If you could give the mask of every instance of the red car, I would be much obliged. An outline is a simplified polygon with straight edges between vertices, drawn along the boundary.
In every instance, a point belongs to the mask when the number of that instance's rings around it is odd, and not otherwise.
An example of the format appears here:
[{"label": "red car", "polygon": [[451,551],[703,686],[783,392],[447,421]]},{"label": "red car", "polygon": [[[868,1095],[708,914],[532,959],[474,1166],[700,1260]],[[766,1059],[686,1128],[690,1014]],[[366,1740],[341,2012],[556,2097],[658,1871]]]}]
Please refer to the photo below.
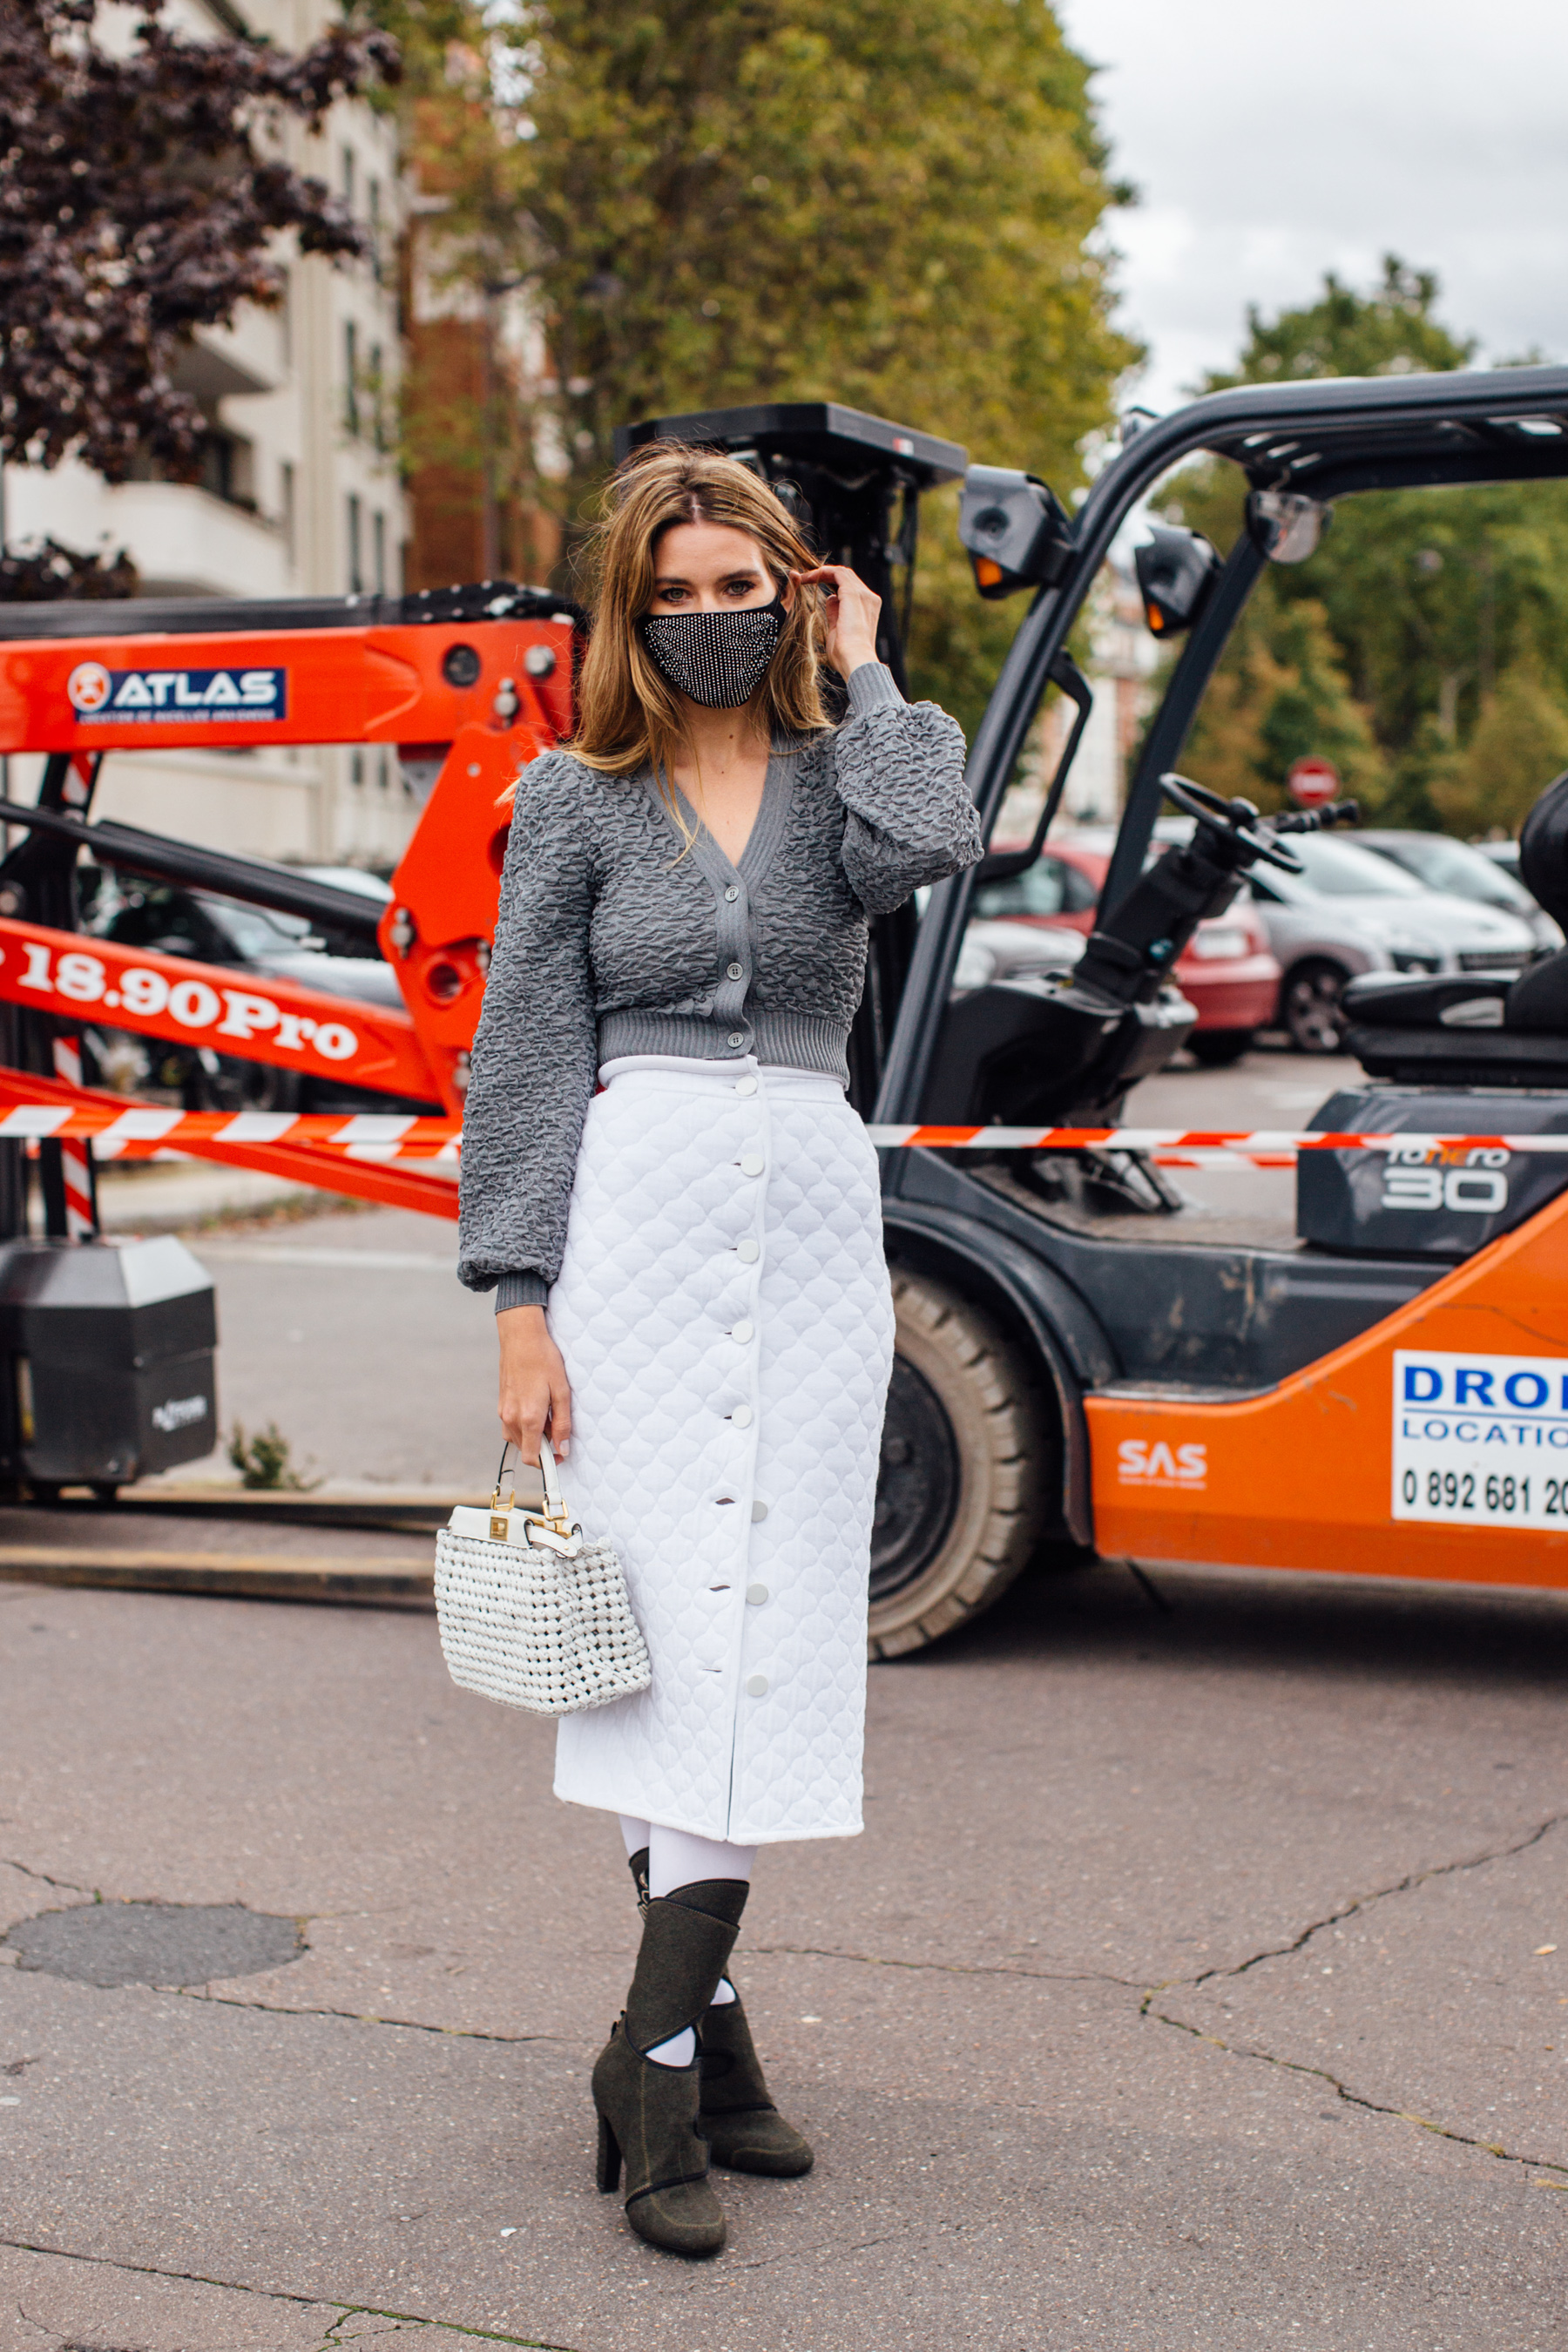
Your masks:
[{"label": "red car", "polygon": [[[1176,981],[1199,1014],[1187,1049],[1203,1064],[1219,1067],[1239,1059],[1252,1045],[1257,1030],[1273,1022],[1282,976],[1256,909],[1243,896],[1224,915],[1205,920],[1173,970]],[[1087,834],[1053,840],[1032,866],[1008,880],[982,887],[974,892],[973,911],[978,918],[1030,922],[1089,933],[1094,927],[1100,891],[1110,862],[1111,837]],[[994,849],[1023,848],[1026,843],[997,841]]]}]

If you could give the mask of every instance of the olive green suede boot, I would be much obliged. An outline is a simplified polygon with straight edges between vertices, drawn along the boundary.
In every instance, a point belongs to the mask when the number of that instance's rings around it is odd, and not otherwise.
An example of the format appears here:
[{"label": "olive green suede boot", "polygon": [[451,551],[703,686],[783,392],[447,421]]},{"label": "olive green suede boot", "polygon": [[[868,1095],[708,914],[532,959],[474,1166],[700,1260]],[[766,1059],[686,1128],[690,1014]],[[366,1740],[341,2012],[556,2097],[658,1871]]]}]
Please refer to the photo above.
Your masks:
[{"label": "olive green suede boot", "polygon": [[725,2168],[779,2177],[796,2177],[809,2171],[815,2159],[811,2144],[774,2108],[754,2047],[740,1996],[731,2003],[709,2006],[700,2027],[700,2103],[698,2126],[710,2144],[712,2162]]},{"label": "olive green suede boot", "polygon": [[[712,2161],[722,2168],[780,2177],[798,2177],[811,2169],[815,2152],[804,2137],[779,2114],[771,2099],[739,1995],[731,2003],[709,2006],[699,2028],[701,2075],[700,2128],[710,2144]],[[644,1846],[627,1857],[641,1912],[646,1916],[650,1899],[648,1847]]]},{"label": "olive green suede boot", "polygon": [[680,2068],[657,2063],[646,2054],[686,2030],[697,2029],[730,1956],[748,1889],[742,1881],[708,1881],[674,1890],[669,1897],[649,1901],[627,2006],[595,2066],[591,2087],[599,2119],[597,2184],[604,2194],[616,2191],[626,2166],[625,2205],[628,2223],[647,2242],[687,2256],[715,2253],[725,2242],[725,2216],[708,2180],[709,2149],[697,2126],[700,2084],[699,2061]]}]

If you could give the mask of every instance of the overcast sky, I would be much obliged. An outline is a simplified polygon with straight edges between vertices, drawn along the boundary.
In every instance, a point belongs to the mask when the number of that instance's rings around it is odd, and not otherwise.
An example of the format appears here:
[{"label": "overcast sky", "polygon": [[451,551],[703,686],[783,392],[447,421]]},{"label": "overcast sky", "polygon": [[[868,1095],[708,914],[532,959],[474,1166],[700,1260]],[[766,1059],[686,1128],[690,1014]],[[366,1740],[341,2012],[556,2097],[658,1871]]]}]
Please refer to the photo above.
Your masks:
[{"label": "overcast sky", "polygon": [[1288,7],[1277,0],[1058,0],[1058,13],[1078,51],[1104,68],[1094,82],[1117,173],[1138,185],[1139,206],[1111,218],[1126,326],[1151,348],[1151,366],[1134,395],[1157,410],[1174,404],[1205,368],[1235,357],[1249,300],[1270,311],[1310,299],[1327,268],[1364,286],[1387,250],[1440,275],[1444,322],[1481,338],[1484,359],[1516,356],[1534,347],[1547,359],[1568,359],[1568,9],[1558,0],[1328,0]]}]

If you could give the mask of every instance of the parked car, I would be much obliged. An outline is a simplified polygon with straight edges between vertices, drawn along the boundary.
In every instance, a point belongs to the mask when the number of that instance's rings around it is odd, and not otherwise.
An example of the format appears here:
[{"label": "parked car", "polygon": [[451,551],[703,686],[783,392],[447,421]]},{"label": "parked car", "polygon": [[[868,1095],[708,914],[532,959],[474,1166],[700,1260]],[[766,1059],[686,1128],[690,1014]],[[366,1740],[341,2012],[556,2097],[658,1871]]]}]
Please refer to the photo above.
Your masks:
[{"label": "parked car", "polygon": [[1520,856],[1520,846],[1517,839],[1509,838],[1501,840],[1479,842],[1471,845],[1479,855],[1497,866],[1507,875],[1522,883]]},{"label": "parked car", "polygon": [[[120,877],[89,866],[78,876],[82,928],[95,937],[215,965],[237,967],[300,982],[336,995],[398,1011],[404,1003],[394,970],[373,953],[331,953],[305,919],[211,893]],[[335,1108],[342,1102],[361,1103],[361,1091],[333,1087],[330,1102],[320,1081],[307,1081],[309,1102],[295,1074],[277,1067],[95,1025],[86,1037],[97,1080],[120,1091],[170,1096],[195,1108],[236,1109]],[[305,868],[315,878],[384,898],[388,887],[356,868]],[[366,1107],[388,1108],[385,1097],[363,1097]]]},{"label": "parked car", "polygon": [[1536,953],[1535,933],[1518,915],[1429,888],[1392,860],[1341,835],[1303,835],[1289,840],[1305,870],[1298,877],[1271,866],[1255,868],[1248,887],[1283,973],[1278,1020],[1301,1052],[1325,1054],[1341,1050],[1344,1027],[1339,1002],[1346,981],[1361,972],[1392,970],[1436,973],[1520,971]]},{"label": "parked car", "polygon": [[[1258,912],[1243,898],[1226,914],[1201,923],[1191,945],[1173,969],[1176,983],[1199,1013],[1187,1047],[1199,1061],[1216,1067],[1236,1061],[1250,1047],[1258,1029],[1273,1019],[1282,977]],[[983,919],[1065,928],[1085,939],[1093,927],[1114,836],[1087,831],[1054,839],[1032,866],[1009,880],[981,886],[974,894],[975,915]],[[999,841],[993,845],[999,849],[1026,845]]]},{"label": "parked car", "polygon": [[1010,979],[1027,978],[1070,970],[1085,951],[1088,938],[1077,930],[1043,927],[1026,921],[978,919],[967,924],[963,943],[954,970],[952,985],[955,994]]},{"label": "parked car", "polygon": [[1431,889],[1514,913],[1532,929],[1538,948],[1552,951],[1564,944],[1563,930],[1517,877],[1517,843],[1493,845],[1513,850],[1515,863],[1511,871],[1497,857],[1484,854],[1483,849],[1442,835],[1411,829],[1362,829],[1354,835],[1357,844],[1390,859]]}]

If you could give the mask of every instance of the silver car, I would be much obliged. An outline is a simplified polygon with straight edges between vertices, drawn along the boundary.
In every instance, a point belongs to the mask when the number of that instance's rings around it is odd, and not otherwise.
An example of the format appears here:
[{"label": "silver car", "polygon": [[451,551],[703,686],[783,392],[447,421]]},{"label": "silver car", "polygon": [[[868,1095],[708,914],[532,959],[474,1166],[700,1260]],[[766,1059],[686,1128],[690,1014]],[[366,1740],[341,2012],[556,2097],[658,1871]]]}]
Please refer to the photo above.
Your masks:
[{"label": "silver car", "polygon": [[1359,830],[1355,841],[1386,857],[1433,890],[1489,906],[1518,916],[1532,931],[1538,947],[1552,951],[1564,944],[1562,929],[1517,877],[1517,868],[1506,871],[1497,858],[1468,844],[1440,834],[1393,828]]},{"label": "silver car", "polygon": [[1346,981],[1358,973],[1384,971],[1453,973],[1521,970],[1538,951],[1533,929],[1514,913],[1428,888],[1391,860],[1341,836],[1305,834],[1288,840],[1305,869],[1297,877],[1270,866],[1254,867],[1249,887],[1283,971],[1278,1019],[1300,1051],[1322,1055],[1341,1051],[1344,1027],[1339,1000]]}]

